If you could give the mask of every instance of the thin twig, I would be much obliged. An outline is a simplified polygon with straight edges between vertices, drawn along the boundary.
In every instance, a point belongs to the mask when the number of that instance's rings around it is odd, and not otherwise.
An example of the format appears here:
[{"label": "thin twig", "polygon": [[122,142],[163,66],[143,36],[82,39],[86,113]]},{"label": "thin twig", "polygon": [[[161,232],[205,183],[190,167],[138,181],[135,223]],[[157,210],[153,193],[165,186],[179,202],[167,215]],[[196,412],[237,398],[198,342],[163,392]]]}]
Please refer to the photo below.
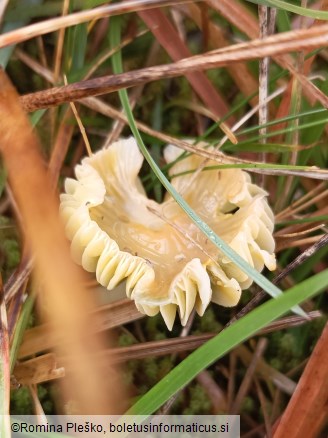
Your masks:
[{"label": "thin twig", "polygon": [[[21,97],[23,108],[27,111],[33,111],[37,109],[58,105],[67,102],[108,93],[164,78],[170,78],[183,75],[187,72],[198,70],[205,70],[222,66],[232,63],[295,51],[320,47],[327,45],[328,25],[314,27],[308,30],[287,32],[260,40],[256,40],[247,44],[237,44],[228,48],[205,53],[201,55],[197,55],[169,64],[156,66],[114,75],[101,77],[64,86],[29,94]],[[305,77],[299,74],[291,64],[289,70],[312,90],[316,98],[326,107],[328,106],[328,98]]]},{"label": "thin twig", "polygon": [[[320,191],[325,188],[326,184],[322,182],[321,184],[317,185],[310,191],[306,193],[298,199],[296,200],[284,210],[276,214],[275,219],[280,219],[285,218],[294,214],[298,211],[302,210],[305,203],[309,199],[313,200],[313,197],[318,195],[318,192],[320,197]],[[295,209],[298,207],[302,207],[297,210]]]},{"label": "thin twig", "polygon": [[[320,179],[328,179],[328,172],[320,169],[316,170],[308,166],[308,170],[303,171],[266,168],[256,169],[256,165],[261,164],[226,155],[219,151],[213,151],[192,145],[186,141],[181,140],[164,133],[156,131],[145,124],[141,122],[135,121],[138,129],[154,137],[159,139],[168,144],[172,144],[186,151],[218,162],[219,163],[230,163],[251,165],[252,167],[248,167],[249,172],[279,175],[293,174],[305,177]],[[126,116],[121,112],[97,98],[89,97],[80,101],[82,103],[92,109],[112,118],[116,118],[126,122]]]},{"label": "thin twig", "polygon": [[[70,104],[71,108],[76,120],[80,130],[81,134],[83,138],[84,143],[86,147],[87,152],[89,156],[92,156],[93,152],[92,154],[91,146],[89,141],[84,127],[75,105],[74,102],[70,102]],[[66,76],[64,76],[64,80],[65,84],[67,84],[67,80]]]},{"label": "thin twig", "polygon": [[267,345],[267,338],[260,338],[257,344],[253,357],[252,361],[247,370],[243,380],[240,386],[230,412],[231,415],[235,414],[239,411],[241,403],[247,394],[253,379],[255,373],[256,367],[258,360],[262,357],[264,352]]},{"label": "thin twig", "polygon": [[[62,55],[63,51],[64,43],[65,32],[65,28],[60,28],[59,30],[56,48],[55,54],[54,67],[54,83],[56,84],[58,80],[61,66]],[[62,16],[67,16],[69,8],[69,5],[70,1],[68,0],[64,0],[63,8],[62,12]]]},{"label": "thin twig", "polygon": [[58,17],[35,23],[19,29],[0,35],[0,48],[2,48],[13,44],[17,44],[35,37],[50,33],[58,30],[90,21],[104,18],[110,16],[120,15],[126,13],[136,12],[142,10],[184,3],[191,1],[189,0],[129,0],[122,3],[117,3],[99,7],[70,14],[63,17]]},{"label": "thin twig", "polygon": [[[267,140],[266,136],[267,132],[267,127],[262,125],[266,125],[268,121],[268,108],[267,103],[268,95],[269,69],[270,57],[263,57],[259,63],[259,121],[260,129],[259,131],[261,144],[266,144]],[[276,9],[274,8],[269,8],[263,5],[259,5],[260,38],[262,39],[274,33]],[[262,152],[261,155],[261,159],[264,163],[266,160],[266,154]],[[262,185],[264,182],[264,175],[262,174],[261,179]]]},{"label": "thin twig", "polygon": [[[302,100],[302,83],[294,76],[292,84],[292,95],[290,112],[294,114],[298,114],[300,112]],[[288,176],[285,182],[282,193],[279,197],[276,206],[276,210],[279,211],[282,207],[288,203],[289,195],[293,180],[293,176]],[[292,133],[292,144],[295,145],[299,144],[299,118],[297,118],[291,122],[295,129]],[[302,75],[304,67],[304,51],[297,54],[297,61],[296,68],[299,74]],[[295,165],[297,161],[298,152],[296,150],[292,152],[289,162],[291,165]],[[301,24],[301,28],[305,28],[305,22],[304,17],[302,17]],[[302,0],[302,7],[307,8],[307,0]]]}]

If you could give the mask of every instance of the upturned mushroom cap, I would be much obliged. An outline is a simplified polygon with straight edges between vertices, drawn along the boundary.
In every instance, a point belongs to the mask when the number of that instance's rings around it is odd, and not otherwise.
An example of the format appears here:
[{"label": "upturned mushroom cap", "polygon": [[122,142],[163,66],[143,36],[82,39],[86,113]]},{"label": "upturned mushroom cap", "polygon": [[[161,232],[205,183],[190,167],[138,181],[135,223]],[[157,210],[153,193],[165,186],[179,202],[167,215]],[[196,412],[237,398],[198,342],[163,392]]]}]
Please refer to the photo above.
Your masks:
[{"label": "upturned mushroom cap", "polygon": [[[133,137],[121,140],[83,160],[75,169],[76,179],[67,179],[65,183],[65,193],[61,195],[61,213],[65,223],[67,236],[71,241],[71,250],[74,260],[90,272],[95,272],[98,282],[110,290],[126,279],[126,295],[134,301],[140,311],[150,316],[161,313],[168,328],[172,328],[177,310],[182,324],[185,325],[193,309],[201,316],[211,301],[226,307],[237,305],[242,290],[250,287],[252,280],[217,249],[189,219],[176,203],[167,195],[163,203],[159,204],[147,197],[138,175],[143,158]],[[265,266],[271,270],[275,269],[274,242],[272,235],[274,219],[266,200],[266,192],[251,182],[249,175],[240,169],[202,171],[195,180],[192,173],[173,178],[172,183],[198,215],[226,242],[252,266],[260,272]],[[171,175],[197,168],[202,160],[199,156],[194,155],[177,162],[170,169]],[[168,163],[173,162],[182,152],[170,144],[165,150],[164,156]]]}]

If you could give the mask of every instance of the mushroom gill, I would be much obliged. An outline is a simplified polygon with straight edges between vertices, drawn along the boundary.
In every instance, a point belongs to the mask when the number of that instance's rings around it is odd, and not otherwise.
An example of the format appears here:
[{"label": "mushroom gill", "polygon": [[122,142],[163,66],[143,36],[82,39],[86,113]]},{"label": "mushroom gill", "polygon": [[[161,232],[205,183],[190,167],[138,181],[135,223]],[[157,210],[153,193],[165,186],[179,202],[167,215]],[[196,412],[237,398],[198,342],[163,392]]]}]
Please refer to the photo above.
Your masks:
[{"label": "mushroom gill", "polygon": [[[185,325],[193,309],[201,316],[211,301],[224,306],[234,306],[239,302],[241,290],[250,287],[252,280],[217,249],[190,220],[170,196],[166,195],[164,202],[160,204],[148,198],[138,176],[143,161],[144,160],[133,137],[121,140],[83,160],[75,169],[76,179],[66,179],[65,192],[61,196],[61,213],[65,223],[67,236],[71,241],[71,250],[74,260],[90,272],[95,272],[98,282],[110,290],[126,279],[126,292],[128,297],[133,300],[140,311],[151,316],[161,312],[167,326],[172,329],[177,309],[183,326]],[[271,270],[275,269],[274,242],[272,235],[274,218],[266,199],[266,192],[251,182],[249,175],[240,169],[210,170],[201,172],[195,180],[191,173],[173,177],[172,183],[198,215],[227,243],[252,266],[260,272],[264,266]],[[202,160],[199,156],[193,155],[174,163],[170,170],[171,175],[197,168]],[[163,154],[168,163],[173,162],[181,154],[179,149],[169,144]]]}]

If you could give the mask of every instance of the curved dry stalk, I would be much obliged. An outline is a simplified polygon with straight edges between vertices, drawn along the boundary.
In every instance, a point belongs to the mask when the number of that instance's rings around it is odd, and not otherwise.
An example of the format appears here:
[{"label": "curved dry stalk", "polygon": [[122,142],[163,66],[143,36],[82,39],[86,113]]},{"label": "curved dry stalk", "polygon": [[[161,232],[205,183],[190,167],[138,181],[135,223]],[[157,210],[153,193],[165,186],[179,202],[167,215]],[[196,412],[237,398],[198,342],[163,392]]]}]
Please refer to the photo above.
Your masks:
[{"label": "curved dry stalk", "polygon": [[78,399],[80,412],[90,413],[115,412],[119,391],[111,381],[112,394],[104,392],[104,376],[100,368],[96,369],[97,365],[90,360],[90,350],[97,351],[101,345],[101,341],[92,334],[88,328],[91,323],[89,309],[93,307],[90,295],[82,286],[79,269],[72,262],[58,213],[58,202],[53,191],[52,185],[39,152],[39,144],[25,115],[19,104],[18,95],[3,72],[0,72],[0,112],[1,116],[0,133],[0,147],[8,172],[9,179],[22,217],[26,239],[34,258],[37,277],[42,287],[39,288],[49,306],[48,316],[59,333],[64,332],[68,343],[63,342],[59,348],[71,355],[75,364],[75,372],[69,380],[70,386],[65,388],[71,392],[72,397]]},{"label": "curved dry stalk", "polygon": [[[237,44],[231,47],[193,56],[170,64],[156,66],[132,71],[120,74],[101,77],[64,86],[25,95],[21,97],[22,106],[27,112],[85,98],[113,92],[122,89],[165,78],[177,77],[194,71],[214,68],[233,63],[296,51],[326,46],[328,38],[328,25],[321,25],[307,30],[287,32],[260,40],[255,40],[247,44]],[[297,75],[298,79],[309,86],[318,99],[328,105],[321,92],[305,77],[301,75],[290,64],[290,69],[293,74]]]},{"label": "curved dry stalk", "polygon": [[[61,67],[63,53],[65,36],[65,28],[60,28],[58,33],[56,49],[54,60],[54,74],[53,72],[54,79],[54,83],[56,84],[58,80]],[[69,9],[69,0],[64,0],[62,11],[62,16],[67,16]]]},{"label": "curved dry stalk", "polygon": [[[139,12],[139,15],[156,37],[157,41],[163,46],[173,60],[177,61],[181,59],[191,57],[191,53],[187,47],[180,38],[174,27],[168,18],[159,10],[151,10]],[[195,91],[216,117],[223,117],[228,111],[228,106],[224,98],[217,90],[203,72],[186,72],[186,76]]]},{"label": "curved dry stalk", "polygon": [[[193,350],[199,347],[218,333],[210,333],[195,335],[191,335],[164,340],[144,342],[126,347],[116,347],[111,349],[107,349],[101,352],[98,357],[105,359],[107,361],[111,355],[115,363],[122,363],[132,360],[139,360],[151,357],[157,357],[169,354],[179,353]],[[14,371],[14,375],[18,382],[25,384],[38,383],[63,377],[68,363],[67,357],[57,356],[51,353],[47,353],[34,358],[20,361],[16,366]],[[259,374],[273,380],[277,386],[290,395],[293,391],[295,387],[295,383],[287,377],[280,373],[260,359],[258,365],[258,370]],[[259,336],[279,330],[301,326],[309,322],[302,317],[296,316],[289,316],[278,320],[270,324],[258,333]],[[245,346],[241,345],[235,350],[241,359],[248,364],[252,361],[252,354]],[[28,331],[28,333],[33,332],[33,336],[40,339],[49,337],[48,327],[40,326]],[[313,311],[308,314],[310,321],[323,316],[319,311]],[[41,349],[34,349],[29,352],[28,356],[51,348],[51,345],[46,346]],[[23,350],[28,352],[27,343]],[[23,357],[27,356],[26,354],[19,355]],[[31,347],[32,337],[29,342]],[[42,331],[46,328],[46,332]]]},{"label": "curved dry stalk", "polygon": [[267,342],[268,342],[266,338],[261,338],[258,342],[251,362],[240,385],[239,389],[237,393],[234,401],[229,413],[232,415],[239,413],[241,403],[247,394],[255,374],[256,368],[257,363],[262,357],[267,346]]},{"label": "curved dry stalk", "polygon": [[[100,307],[96,309],[97,317],[97,326],[93,326],[94,332],[104,331],[118,327],[124,324],[130,323],[144,317],[136,308],[133,302],[127,299],[123,299]],[[63,340],[65,336],[59,336],[55,337],[53,328],[48,324],[42,324],[27,330],[26,331],[21,345],[19,350],[18,357],[21,360],[29,356],[57,347]]]},{"label": "curved dry stalk", "polygon": [[[250,71],[248,66],[244,63],[238,63],[236,64],[227,65],[227,70],[236,84],[245,96],[252,95],[257,90],[258,86],[257,80],[253,76]],[[206,21],[206,27],[208,25],[209,39],[212,44],[212,46],[217,48],[222,47],[229,46],[230,42],[226,36],[224,30],[220,28],[220,26],[215,24],[210,20]],[[193,20],[201,30],[203,27],[203,19],[202,8],[195,4],[188,4],[177,7],[182,12]],[[258,99],[255,95],[250,102],[253,106],[258,104]]]},{"label": "curved dry stalk", "polygon": [[120,15],[126,13],[136,12],[142,10],[179,4],[187,2],[191,0],[130,0],[120,3],[112,4],[74,13],[64,16],[50,19],[29,25],[25,27],[0,35],[0,48],[2,48],[13,44],[17,44],[35,37],[53,32],[65,28],[73,26],[90,21],[104,18],[110,16]]},{"label": "curved dry stalk", "polygon": [[[256,169],[256,165],[263,164],[255,162],[241,159],[226,155],[219,151],[210,151],[206,149],[192,145],[185,141],[161,132],[156,131],[144,123],[136,121],[136,125],[141,131],[161,140],[166,143],[175,145],[183,150],[203,157],[204,158],[216,161],[221,164],[225,164],[229,163],[234,164],[241,164],[250,165],[253,167],[247,169],[249,172],[260,173],[275,175],[285,175],[290,174],[317,179],[328,179],[328,171],[311,167],[303,171],[278,169],[272,168],[260,169]],[[92,97],[81,99],[81,103],[94,110],[97,111],[106,116],[126,122],[127,120],[126,116],[121,112],[99,99]]]},{"label": "curved dry stalk", "polygon": [[[258,118],[260,127],[259,131],[261,144],[265,144],[267,140],[266,136],[267,132],[267,127],[261,125],[266,125],[268,121],[268,108],[267,104],[269,80],[269,71],[270,57],[265,57],[259,60],[259,112]],[[273,34],[275,25],[276,10],[263,5],[259,5],[258,11],[260,26],[260,37],[263,38]],[[266,154],[262,152],[260,155],[260,159],[264,162],[266,161]],[[264,182],[262,175],[262,186]]]}]

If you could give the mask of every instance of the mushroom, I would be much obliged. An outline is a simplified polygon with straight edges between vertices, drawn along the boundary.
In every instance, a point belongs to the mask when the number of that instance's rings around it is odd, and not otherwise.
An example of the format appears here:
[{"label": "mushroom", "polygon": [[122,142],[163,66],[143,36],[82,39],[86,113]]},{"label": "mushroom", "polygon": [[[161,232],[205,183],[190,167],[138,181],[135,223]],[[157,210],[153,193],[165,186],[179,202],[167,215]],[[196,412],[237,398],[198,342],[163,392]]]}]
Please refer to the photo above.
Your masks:
[{"label": "mushroom", "polygon": [[[61,196],[60,210],[65,223],[66,235],[71,241],[72,258],[87,271],[95,273],[98,282],[110,291],[126,279],[126,295],[133,300],[140,311],[150,316],[161,313],[167,326],[171,331],[178,310],[182,325],[186,324],[193,309],[202,316],[211,301],[226,307],[234,306],[239,302],[241,291],[251,285],[252,279],[214,246],[190,220],[168,194],[161,204],[148,198],[138,176],[143,160],[135,139],[131,137],[114,142],[109,148],[100,150],[90,157],[86,157],[75,169],[76,179],[67,178],[65,182],[65,192]],[[228,244],[253,267],[260,271],[266,266],[270,270],[275,269],[274,242],[272,235],[274,223],[274,217],[266,199],[267,192],[251,182],[250,175],[239,169],[202,171],[195,179],[191,173],[173,177],[172,183],[198,215]],[[191,155],[186,158],[176,161],[170,169],[170,176],[197,168],[202,160],[198,155]],[[182,152],[170,144],[165,148],[164,155],[167,164],[175,161]]]}]

